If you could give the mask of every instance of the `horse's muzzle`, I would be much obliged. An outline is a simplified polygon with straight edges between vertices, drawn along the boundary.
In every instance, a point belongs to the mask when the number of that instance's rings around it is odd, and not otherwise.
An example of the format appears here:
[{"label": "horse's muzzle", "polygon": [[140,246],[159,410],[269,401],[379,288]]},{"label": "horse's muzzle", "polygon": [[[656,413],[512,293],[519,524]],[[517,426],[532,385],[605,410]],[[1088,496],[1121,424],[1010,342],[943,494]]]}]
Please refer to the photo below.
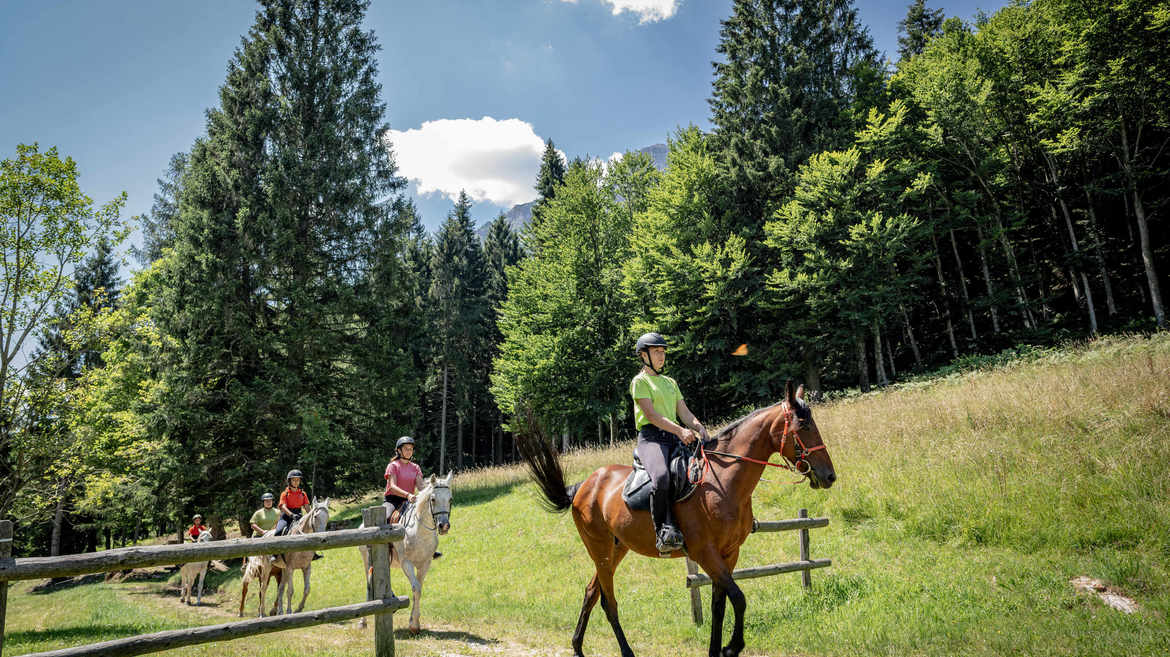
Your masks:
[{"label": "horse's muzzle", "polygon": [[447,522],[440,522],[437,527],[439,535],[446,535],[450,528],[450,524]]}]

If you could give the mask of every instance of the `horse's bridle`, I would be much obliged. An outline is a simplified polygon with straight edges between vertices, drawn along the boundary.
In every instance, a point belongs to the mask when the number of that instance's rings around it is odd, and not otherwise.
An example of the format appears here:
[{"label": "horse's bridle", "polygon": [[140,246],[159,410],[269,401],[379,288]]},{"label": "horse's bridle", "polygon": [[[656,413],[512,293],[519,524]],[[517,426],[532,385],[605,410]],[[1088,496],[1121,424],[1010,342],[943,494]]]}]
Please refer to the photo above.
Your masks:
[{"label": "horse's bridle", "polygon": [[[433,526],[427,527],[420,516],[419,521],[426,530],[433,531],[437,531],[438,524],[442,521],[449,523],[450,510],[438,512],[434,512],[434,497],[433,493],[435,489],[442,488],[450,489],[447,484],[443,484],[435,483],[432,488],[432,493],[428,500],[428,503],[432,517]],[[446,516],[444,519],[439,516]]]},{"label": "horse's bridle", "polygon": [[298,524],[297,528],[302,534],[307,533],[315,533],[316,531],[314,526],[312,532],[306,532],[303,527],[307,524],[312,527],[312,519],[322,510],[327,511],[328,507],[325,505],[313,505],[313,508],[306,514],[305,514]]},{"label": "horse's bridle", "polygon": [[[705,449],[700,440],[696,450],[703,462],[703,471],[710,467],[707,457],[708,454],[732,458],[738,461],[746,461],[768,466],[785,468],[797,474],[807,478],[811,472],[811,467],[806,458],[814,452],[827,449],[824,444],[814,446],[810,448],[805,445],[799,434],[801,423],[793,408],[785,402],[786,409],[783,416],[784,424],[779,451],[783,459],[783,463],[778,464],[745,456]],[[790,460],[783,454],[787,441],[791,435],[793,441],[794,457]],[[699,479],[690,483],[701,483]]]},{"label": "horse's bridle", "polygon": [[[784,416],[784,428],[781,438],[780,451],[782,458],[786,442],[790,435],[793,439],[794,458],[790,460],[784,457],[790,470],[807,478],[812,469],[806,458],[813,452],[826,449],[825,444],[817,445],[811,448],[806,447],[800,437],[799,432],[801,424],[800,418],[796,415],[794,409],[786,403],[787,407]],[[800,463],[804,466],[802,470]]]}]

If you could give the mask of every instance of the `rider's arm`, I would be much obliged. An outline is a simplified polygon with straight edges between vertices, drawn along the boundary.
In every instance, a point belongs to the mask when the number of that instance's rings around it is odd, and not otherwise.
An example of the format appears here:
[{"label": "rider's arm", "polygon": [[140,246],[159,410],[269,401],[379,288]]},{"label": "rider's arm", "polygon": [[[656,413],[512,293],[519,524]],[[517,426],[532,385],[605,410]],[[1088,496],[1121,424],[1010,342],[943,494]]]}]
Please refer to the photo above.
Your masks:
[{"label": "rider's arm", "polygon": [[690,427],[700,434],[705,441],[708,437],[706,429],[693,413],[689,409],[686,405],[684,400],[680,398],[677,403],[676,410],[678,417],[682,420],[685,425]]},{"label": "rider's arm", "polygon": [[678,425],[657,412],[654,408],[652,400],[648,398],[638,398],[636,401],[645,416],[652,424],[661,429],[677,436],[684,442],[688,444],[694,440],[694,435],[690,430]]}]

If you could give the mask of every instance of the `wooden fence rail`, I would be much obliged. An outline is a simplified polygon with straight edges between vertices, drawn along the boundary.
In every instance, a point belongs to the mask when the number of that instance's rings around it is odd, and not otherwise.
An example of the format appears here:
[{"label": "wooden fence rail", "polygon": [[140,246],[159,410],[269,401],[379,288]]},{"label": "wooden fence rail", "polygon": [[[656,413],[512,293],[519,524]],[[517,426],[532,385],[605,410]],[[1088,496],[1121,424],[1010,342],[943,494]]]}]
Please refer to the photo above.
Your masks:
[{"label": "wooden fence rail", "polygon": [[[810,570],[831,566],[831,559],[809,559],[809,529],[828,526],[830,520],[826,517],[808,518],[807,509],[800,509],[799,518],[777,521],[753,521],[753,532],[770,532],[798,530],[800,539],[800,560],[795,562],[780,563],[734,570],[731,577],[736,580],[748,579],[798,571],[802,573],[802,585],[807,590],[811,585]],[[700,572],[696,564],[687,557],[686,562],[687,570],[686,585],[690,593],[692,616],[695,624],[699,625],[703,623],[702,602],[699,588],[711,584],[710,577]]]},{"label": "wooden fence rail", "polygon": [[11,559],[12,522],[0,519],[0,649],[2,653],[8,585],[10,581],[72,576],[154,566],[313,550],[322,550],[368,545],[371,553],[371,578],[365,602],[287,615],[160,632],[36,654],[27,657],[129,657],[189,645],[233,639],[371,615],[375,616],[375,657],[394,657],[392,613],[409,605],[409,598],[394,595],[390,588],[390,565],[388,544],[405,537],[401,525],[387,526],[384,507],[378,506],[362,510],[365,528],[333,531],[295,536],[235,540],[198,544],[131,547],[96,553],[20,559]]}]

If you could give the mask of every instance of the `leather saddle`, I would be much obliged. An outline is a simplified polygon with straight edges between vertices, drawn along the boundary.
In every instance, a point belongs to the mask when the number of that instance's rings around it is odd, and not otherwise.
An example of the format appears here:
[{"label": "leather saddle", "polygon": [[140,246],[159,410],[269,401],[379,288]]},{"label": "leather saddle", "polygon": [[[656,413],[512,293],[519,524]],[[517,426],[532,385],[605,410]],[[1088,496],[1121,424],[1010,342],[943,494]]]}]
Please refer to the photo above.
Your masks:
[{"label": "leather saddle", "polygon": [[407,514],[411,511],[414,506],[414,502],[408,502],[402,507],[402,512],[398,517],[394,517],[396,509],[390,502],[384,502],[382,506],[386,509],[387,524],[393,524],[402,523]]},{"label": "leather saddle", "polygon": [[[702,463],[696,458],[691,448],[678,442],[670,455],[668,468],[673,496],[672,504],[685,500],[693,493],[697,486],[691,483],[691,479],[698,480]],[[650,511],[650,478],[635,450],[633,461],[633,469],[623,486],[622,497],[629,508],[634,511]],[[693,476],[687,477],[690,472],[694,472]]]}]

